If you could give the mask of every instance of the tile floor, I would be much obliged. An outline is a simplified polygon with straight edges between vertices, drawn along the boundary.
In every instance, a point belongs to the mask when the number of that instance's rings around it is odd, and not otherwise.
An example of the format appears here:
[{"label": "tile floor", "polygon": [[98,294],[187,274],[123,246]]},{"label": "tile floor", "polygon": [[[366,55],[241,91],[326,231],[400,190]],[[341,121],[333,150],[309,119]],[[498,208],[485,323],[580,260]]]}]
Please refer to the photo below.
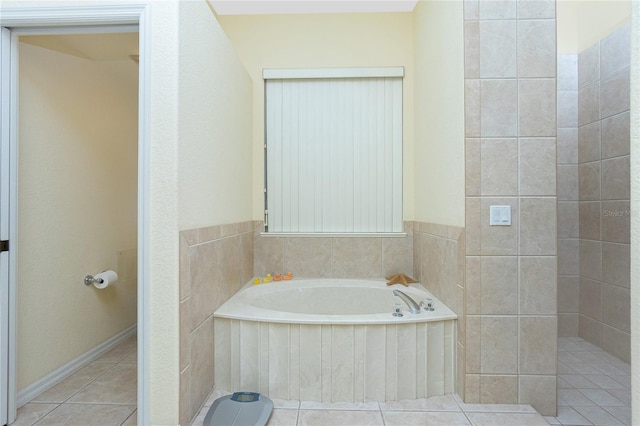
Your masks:
[{"label": "tile floor", "polygon": [[[350,425],[410,425],[427,424],[452,426],[459,425],[478,426],[519,425],[603,425],[608,426],[631,425],[630,366],[577,336],[558,339],[558,417],[542,417],[528,405],[511,405],[465,404],[455,394],[418,400],[382,403],[346,404],[322,404],[317,402],[276,400],[269,426],[284,425]],[[136,424],[136,357],[136,339],[133,335],[119,346],[39,396],[18,410],[18,418],[12,426],[88,425],[111,426],[130,426]],[[213,391],[192,425],[201,426],[207,411],[214,400],[228,392]]]},{"label": "tile floor", "polygon": [[551,425],[604,425],[608,426],[631,425],[631,392],[630,365],[607,353],[601,349],[577,337],[565,337],[558,340],[558,416],[545,418]]},{"label": "tile floor", "polygon": [[56,425],[91,426],[130,426],[136,424],[137,384],[137,351],[136,336],[131,336],[117,347],[83,368],[18,409],[16,421],[10,426],[51,426]]}]

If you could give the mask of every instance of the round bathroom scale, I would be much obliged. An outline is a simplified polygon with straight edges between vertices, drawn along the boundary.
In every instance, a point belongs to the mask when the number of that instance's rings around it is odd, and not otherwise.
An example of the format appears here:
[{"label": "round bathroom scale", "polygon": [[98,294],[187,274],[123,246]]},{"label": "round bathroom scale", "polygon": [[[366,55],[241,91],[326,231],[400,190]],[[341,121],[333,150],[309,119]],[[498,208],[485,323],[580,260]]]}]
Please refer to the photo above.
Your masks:
[{"label": "round bathroom scale", "polygon": [[235,392],[231,395],[226,395],[215,400],[207,413],[202,426],[265,426],[273,409],[273,402],[268,398],[256,392]]}]

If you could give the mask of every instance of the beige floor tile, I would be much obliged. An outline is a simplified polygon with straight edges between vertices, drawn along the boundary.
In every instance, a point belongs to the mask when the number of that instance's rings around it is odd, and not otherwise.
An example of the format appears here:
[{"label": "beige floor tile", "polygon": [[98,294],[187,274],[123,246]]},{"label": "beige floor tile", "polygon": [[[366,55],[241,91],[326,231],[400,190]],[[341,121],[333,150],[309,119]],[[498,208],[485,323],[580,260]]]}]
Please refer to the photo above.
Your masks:
[{"label": "beige floor tile", "polygon": [[579,406],[596,406],[595,402],[594,402],[579,391],[575,389],[558,389],[558,402],[567,405],[574,407]]},{"label": "beige floor tile", "polygon": [[580,392],[595,403],[595,405],[602,407],[607,406],[625,406],[625,404],[603,389],[580,389]]},{"label": "beige floor tile", "polygon": [[374,411],[354,411],[332,410],[299,410],[298,426],[328,426],[347,425],[370,426],[383,426],[382,413]]},{"label": "beige floor tile", "polygon": [[135,336],[131,336],[115,348],[105,354],[96,361],[102,362],[120,362],[123,360],[135,350],[137,349],[137,337]]},{"label": "beige floor tile", "polygon": [[380,408],[383,411],[396,411],[400,410],[411,411],[459,411],[461,410],[453,396],[449,394],[450,395],[437,396],[413,400],[409,400],[388,402],[380,402]]},{"label": "beige floor tile", "polygon": [[432,412],[392,411],[383,412],[384,423],[386,426],[415,425],[452,426],[470,426],[471,424],[465,415],[460,412]]},{"label": "beige floor tile", "polygon": [[137,424],[137,410],[135,410],[125,421],[121,426],[136,426]]},{"label": "beige floor tile", "polygon": [[603,407],[606,411],[612,415],[619,421],[625,425],[630,426],[631,424],[631,406],[626,406],[624,407]]},{"label": "beige floor tile", "polygon": [[562,424],[567,425],[574,425],[578,426],[583,425],[591,425],[591,423],[576,411],[572,408],[568,406],[564,406],[558,405],[558,414],[557,418]]},{"label": "beige floor tile", "polygon": [[272,401],[274,404],[274,409],[290,409],[288,410],[294,409],[296,410],[300,408],[300,406],[301,402],[297,400],[287,400],[274,398]]},{"label": "beige floor tile", "polygon": [[56,426],[60,425],[71,426],[119,426],[135,411],[135,406],[117,405],[75,404],[62,404],[38,422],[38,426]]},{"label": "beige floor tile", "polygon": [[18,407],[16,421],[10,426],[30,426],[34,424],[53,410],[58,406],[58,404],[36,403],[28,403],[19,408]]},{"label": "beige floor tile", "polygon": [[591,422],[596,425],[617,426],[623,425],[623,423],[619,422],[616,418],[602,408],[600,407],[575,407],[575,410],[579,413],[585,418]]},{"label": "beige floor tile", "polygon": [[507,425],[530,426],[546,426],[548,424],[540,414],[526,413],[466,413],[473,426],[486,426]]},{"label": "beige floor tile", "polygon": [[130,364],[119,364],[114,367],[108,373],[101,376],[72,397],[68,402],[100,403],[123,404],[128,404],[135,405],[137,401],[136,397],[137,393],[137,370],[136,365]]},{"label": "beige floor tile", "polygon": [[584,377],[594,383],[599,387],[603,389],[625,389],[625,386],[608,376],[601,374],[599,375],[584,375]]},{"label": "beige floor tile", "polygon": [[298,414],[298,410],[282,409],[274,409],[267,423],[267,426],[296,426],[297,422]]},{"label": "beige floor tile", "polygon": [[360,403],[360,402],[355,403],[345,402],[330,403],[326,403],[311,401],[301,401],[300,405],[300,409],[305,410],[332,410],[336,411],[340,410],[353,411],[376,411],[381,410],[377,402]]},{"label": "beige floor tile", "polygon": [[115,364],[100,362],[95,362],[86,366],[32,400],[32,402],[57,402],[61,403],[65,401],[74,394],[79,391],[91,382],[115,366]]}]

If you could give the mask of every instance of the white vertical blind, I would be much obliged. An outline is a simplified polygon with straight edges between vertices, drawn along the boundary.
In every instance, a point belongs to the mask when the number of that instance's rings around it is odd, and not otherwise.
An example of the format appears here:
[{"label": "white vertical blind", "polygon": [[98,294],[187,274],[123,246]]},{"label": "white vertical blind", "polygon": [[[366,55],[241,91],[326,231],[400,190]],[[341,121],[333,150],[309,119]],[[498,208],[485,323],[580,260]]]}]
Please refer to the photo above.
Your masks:
[{"label": "white vertical blind", "polygon": [[316,78],[270,79],[265,81],[266,113],[266,209],[268,213],[268,231],[290,233],[379,233],[402,232],[402,77],[351,77],[347,78]]}]

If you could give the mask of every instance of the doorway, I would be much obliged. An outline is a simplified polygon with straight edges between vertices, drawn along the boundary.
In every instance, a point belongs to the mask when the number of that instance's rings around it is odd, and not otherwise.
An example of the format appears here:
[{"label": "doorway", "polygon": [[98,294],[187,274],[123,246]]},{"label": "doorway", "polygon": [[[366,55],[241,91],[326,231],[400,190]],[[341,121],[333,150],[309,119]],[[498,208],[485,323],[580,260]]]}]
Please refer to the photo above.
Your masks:
[{"label": "doorway", "polygon": [[[149,63],[147,54],[149,47],[149,5],[125,6],[114,5],[99,8],[83,7],[69,8],[55,7],[35,12],[31,7],[4,9],[0,21],[2,28],[2,127],[2,158],[0,196],[2,200],[1,229],[7,229],[9,251],[1,253],[8,265],[3,261],[0,279],[8,290],[7,304],[0,307],[1,330],[0,335],[1,362],[0,404],[1,424],[12,423],[15,419],[17,403],[16,352],[16,323],[17,287],[16,272],[18,268],[16,244],[18,240],[17,207],[18,198],[17,189],[18,168],[17,153],[18,106],[17,99],[18,44],[20,35],[33,34],[36,28],[38,34],[100,33],[113,26],[127,26],[129,31],[140,31],[139,52],[140,57],[139,80],[140,84],[137,115],[140,119],[137,141],[137,196],[135,202],[137,209],[137,244],[137,281],[137,331],[138,335],[137,416],[138,423],[147,424],[149,416],[149,396],[148,345],[148,284],[148,258],[149,232],[148,228],[149,204],[149,133],[148,100]],[[84,205],[77,208],[101,208],[93,206]],[[77,321],[91,321],[87,317]],[[101,272],[97,270],[86,274]],[[3,232],[2,239],[7,238]]]}]

